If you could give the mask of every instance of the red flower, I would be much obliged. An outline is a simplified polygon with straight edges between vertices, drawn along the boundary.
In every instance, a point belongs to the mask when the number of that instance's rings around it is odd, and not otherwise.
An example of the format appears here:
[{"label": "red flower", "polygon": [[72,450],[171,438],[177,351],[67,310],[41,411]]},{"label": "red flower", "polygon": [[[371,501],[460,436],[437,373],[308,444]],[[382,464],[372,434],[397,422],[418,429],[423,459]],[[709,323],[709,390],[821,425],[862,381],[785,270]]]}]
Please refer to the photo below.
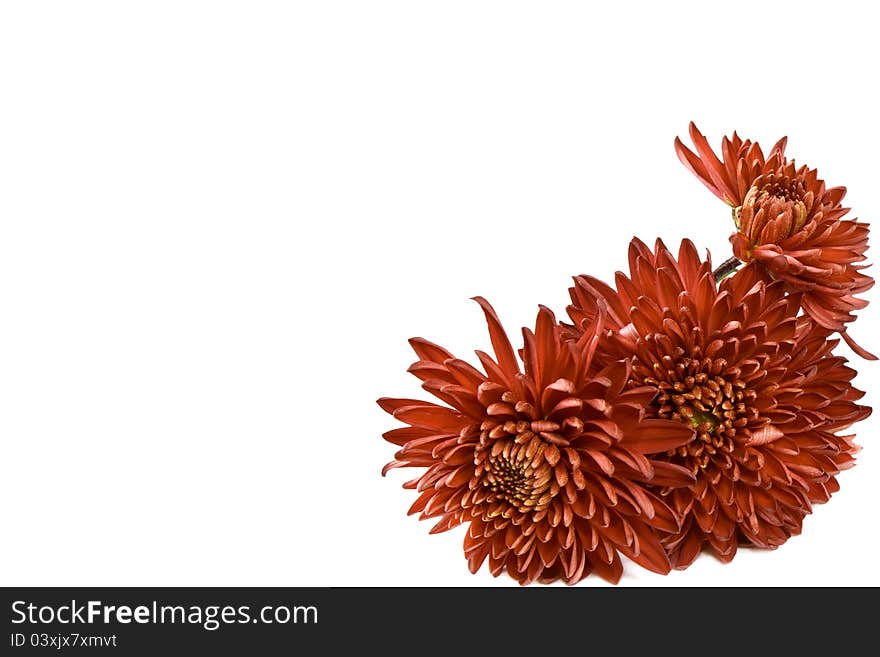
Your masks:
[{"label": "red flower", "polygon": [[648,454],[674,449],[691,441],[693,430],[676,421],[644,418],[644,410],[656,393],[650,386],[625,387],[631,373],[627,365],[618,363],[599,372],[592,359],[603,320],[600,311],[576,341],[563,341],[561,328],[548,308],[540,309],[534,333],[524,328],[523,369],[493,309],[484,299],[476,298],[486,316],[495,358],[478,351],[485,374],[438,346],[418,337],[410,341],[419,359],[409,370],[423,381],[423,388],[441,400],[443,404],[411,399],[379,399],[380,406],[408,426],[384,433],[385,439],[401,447],[383,473],[394,467],[425,467],[425,473],[403,486],[420,492],[409,512],[437,520],[432,533],[467,523],[463,549],[473,573],[487,560],[493,576],[505,571],[522,583],[562,579],[571,585],[593,572],[615,583],[622,573],[621,553],[654,572],[667,573],[671,567],[657,533],[678,533],[678,517],[645,484],[676,488],[694,481],[690,473],[679,465],[648,458]]},{"label": "red flower", "polygon": [[675,567],[687,567],[705,546],[726,562],[734,557],[738,544],[774,548],[801,531],[802,520],[814,504],[824,502],[839,488],[834,475],[853,464],[853,436],[838,433],[870,414],[870,408],[855,403],[864,395],[850,384],[855,372],[831,352],[837,341],[828,339],[830,333],[807,316],[798,317],[799,295],[786,294],[784,281],[767,282],[753,263],[716,286],[710,263],[701,261],[693,245],[685,239],[676,259],[659,239],[654,250],[634,239],[629,252],[630,275],[617,274],[615,289],[590,276],[576,277],[569,313],[576,325],[569,330],[575,335],[594,321],[598,310],[607,305],[607,333],[597,349],[596,360],[606,363],[625,357],[631,364],[628,387],[654,389],[649,415],[676,420],[696,430],[690,443],[667,451],[664,459],[692,470],[697,480],[688,488],[661,491],[663,496],[684,519],[681,531],[663,539]]},{"label": "red flower", "polygon": [[789,292],[803,292],[802,308],[818,325],[840,334],[853,350],[864,358],[877,359],[851,340],[845,325],[855,319],[853,312],[866,306],[868,302],[855,296],[869,289],[874,280],[861,272],[868,244],[868,224],[842,218],[850,210],[841,205],[846,189],[842,187],[827,188],[815,170],[804,166],[798,167],[784,158],[785,138],[777,142],[766,159],[757,143],[743,142],[734,134],[733,139],[723,138],[722,145],[723,161],[719,159],[692,122],[689,131],[698,154],[691,152],[677,137],[674,147],[681,161],[717,196],[732,206],[737,230],[730,238],[735,256],[742,261],[758,263],[760,275],[767,281],[783,280]]}]

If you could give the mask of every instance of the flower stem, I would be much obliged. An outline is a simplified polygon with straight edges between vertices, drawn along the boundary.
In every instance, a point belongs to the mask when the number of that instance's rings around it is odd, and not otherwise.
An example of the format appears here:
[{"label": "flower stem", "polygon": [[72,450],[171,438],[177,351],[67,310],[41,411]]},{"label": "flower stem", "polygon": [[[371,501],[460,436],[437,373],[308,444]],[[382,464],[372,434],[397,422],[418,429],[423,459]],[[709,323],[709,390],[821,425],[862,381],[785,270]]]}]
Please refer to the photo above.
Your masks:
[{"label": "flower stem", "polygon": [[717,283],[719,283],[725,278],[733,274],[739,268],[742,263],[737,257],[732,257],[726,260],[713,271],[713,275]]}]

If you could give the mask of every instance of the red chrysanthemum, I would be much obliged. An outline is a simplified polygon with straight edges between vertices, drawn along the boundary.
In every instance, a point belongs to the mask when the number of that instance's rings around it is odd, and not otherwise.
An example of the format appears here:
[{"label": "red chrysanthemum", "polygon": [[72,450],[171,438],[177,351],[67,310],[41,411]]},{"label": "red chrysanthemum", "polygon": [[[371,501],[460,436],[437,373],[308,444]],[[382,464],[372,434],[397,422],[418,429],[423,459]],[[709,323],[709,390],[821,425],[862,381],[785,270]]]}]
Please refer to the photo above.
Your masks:
[{"label": "red chrysanthemum", "polygon": [[622,573],[621,553],[654,572],[667,573],[671,565],[657,534],[679,532],[679,518],[645,484],[676,488],[694,481],[691,473],[681,466],[645,456],[689,444],[694,430],[675,421],[644,417],[644,410],[656,394],[651,386],[625,387],[630,377],[629,365],[621,362],[598,372],[592,358],[603,322],[601,308],[576,342],[563,340],[562,329],[549,309],[540,309],[534,333],[524,328],[523,369],[492,307],[478,297],[486,317],[495,358],[478,351],[485,374],[436,345],[417,337],[410,341],[419,359],[409,370],[423,381],[423,387],[446,405],[411,399],[379,399],[380,406],[408,426],[384,433],[385,439],[401,447],[384,471],[400,466],[427,467],[426,473],[403,486],[421,492],[409,512],[438,520],[431,533],[468,523],[463,549],[473,573],[487,560],[493,576],[505,571],[522,583],[560,579],[572,585],[592,572],[615,583]]},{"label": "red chrysanthemum", "polygon": [[855,319],[853,312],[866,306],[867,301],[855,297],[873,286],[873,279],[861,272],[868,244],[868,227],[866,223],[842,219],[849,210],[841,205],[846,189],[842,187],[827,188],[814,169],[796,165],[784,157],[785,137],[775,145],[766,159],[757,143],[741,140],[735,135],[722,141],[722,160],[717,157],[702,134],[692,122],[689,130],[697,152],[692,152],[676,137],[675,149],[682,162],[717,196],[732,206],[737,230],[730,238],[736,259],[759,264],[759,271],[768,281],[783,280],[789,292],[803,292],[802,306],[805,312],[820,326],[839,333],[855,351],[865,358],[875,359],[872,355],[857,345],[847,333],[845,325]]},{"label": "red chrysanthemum", "polygon": [[710,263],[701,261],[693,245],[685,239],[676,259],[659,239],[653,251],[636,239],[629,250],[630,275],[617,274],[615,289],[590,276],[576,277],[569,314],[576,325],[570,330],[577,336],[579,326],[591,326],[598,308],[607,306],[607,331],[594,357],[602,363],[627,358],[632,362],[628,386],[654,389],[650,412],[654,417],[675,419],[696,430],[692,441],[665,454],[667,461],[689,468],[697,477],[689,488],[661,492],[684,521],[680,533],[663,539],[675,567],[689,565],[706,545],[723,561],[732,559],[739,544],[772,549],[801,531],[802,520],[814,504],[824,502],[839,488],[834,475],[853,464],[853,436],[838,434],[871,412],[855,402],[864,394],[850,384],[855,372],[831,352],[837,341],[828,339],[831,334],[805,315],[798,316],[799,295],[786,294],[783,281],[766,282],[752,264],[716,286]]}]

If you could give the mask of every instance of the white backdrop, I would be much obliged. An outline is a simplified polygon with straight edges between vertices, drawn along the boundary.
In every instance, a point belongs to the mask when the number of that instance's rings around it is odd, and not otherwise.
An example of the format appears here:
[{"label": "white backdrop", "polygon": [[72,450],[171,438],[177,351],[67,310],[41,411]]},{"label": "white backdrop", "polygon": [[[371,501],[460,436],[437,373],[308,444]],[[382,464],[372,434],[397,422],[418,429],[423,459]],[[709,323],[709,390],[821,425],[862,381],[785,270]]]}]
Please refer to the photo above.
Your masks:
[{"label": "white backdrop", "polygon": [[[733,128],[768,145],[788,133],[790,154],[816,167],[831,185],[846,184],[854,217],[880,218],[877,190],[876,25],[865,3],[709,3],[331,2],[154,2],[20,2],[0,9],[0,585],[409,585],[518,586],[512,579],[469,574],[461,550],[463,527],[437,537],[406,511],[415,497],[399,487],[416,471],[379,472],[396,450],[379,435],[398,424],[375,405],[376,397],[425,395],[405,369],[414,360],[406,339],[422,335],[466,358],[490,345],[474,294],[488,297],[515,338],[543,303],[563,315],[571,275],[588,272],[607,278],[623,266],[631,236],[674,244],[687,235],[721,261],[728,256],[729,212],[677,162],[672,145],[693,118],[714,144]],[[742,551],[729,566],[703,556],[689,570],[662,577],[629,565],[621,586],[879,585],[877,503],[880,498],[880,445],[874,416],[856,428],[862,449],[857,467],[840,476],[842,490],[806,520],[803,533],[775,552]],[[874,292],[851,333],[869,348],[880,349],[880,306]],[[880,365],[854,359],[867,403],[877,406]],[[580,587],[606,586],[591,576]]]}]

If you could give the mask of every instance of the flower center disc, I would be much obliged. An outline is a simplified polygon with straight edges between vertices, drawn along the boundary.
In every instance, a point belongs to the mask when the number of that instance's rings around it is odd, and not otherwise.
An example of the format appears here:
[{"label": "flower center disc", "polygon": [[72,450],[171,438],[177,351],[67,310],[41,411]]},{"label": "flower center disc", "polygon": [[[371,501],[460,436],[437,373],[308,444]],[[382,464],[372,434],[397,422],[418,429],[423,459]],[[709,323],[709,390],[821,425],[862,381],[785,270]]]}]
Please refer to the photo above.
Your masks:
[{"label": "flower center disc", "polygon": [[731,380],[723,374],[727,363],[721,359],[680,358],[674,364],[668,356],[670,367],[664,370],[658,362],[650,376],[645,366],[639,364],[633,369],[640,383],[654,386],[658,391],[655,403],[658,417],[685,422],[695,429],[696,434],[693,441],[667,453],[696,473],[714,463],[725,469],[732,466],[731,454],[735,447],[734,439],[740,429],[746,426],[757,413],[750,404],[756,396],[738,377]]},{"label": "flower center disc", "polygon": [[510,517],[513,511],[527,513],[539,511],[547,507],[554,495],[551,485],[553,470],[544,458],[545,442],[531,431],[525,431],[513,437],[500,439],[484,447],[478,447],[475,456],[476,473],[479,487],[478,495],[486,508],[484,515],[487,520],[500,515]]},{"label": "flower center disc", "polygon": [[807,196],[803,181],[780,174],[772,173],[758,177],[747,193],[741,206],[734,209],[734,219],[737,226],[753,246],[774,242],[790,237],[805,225],[813,200]]}]

